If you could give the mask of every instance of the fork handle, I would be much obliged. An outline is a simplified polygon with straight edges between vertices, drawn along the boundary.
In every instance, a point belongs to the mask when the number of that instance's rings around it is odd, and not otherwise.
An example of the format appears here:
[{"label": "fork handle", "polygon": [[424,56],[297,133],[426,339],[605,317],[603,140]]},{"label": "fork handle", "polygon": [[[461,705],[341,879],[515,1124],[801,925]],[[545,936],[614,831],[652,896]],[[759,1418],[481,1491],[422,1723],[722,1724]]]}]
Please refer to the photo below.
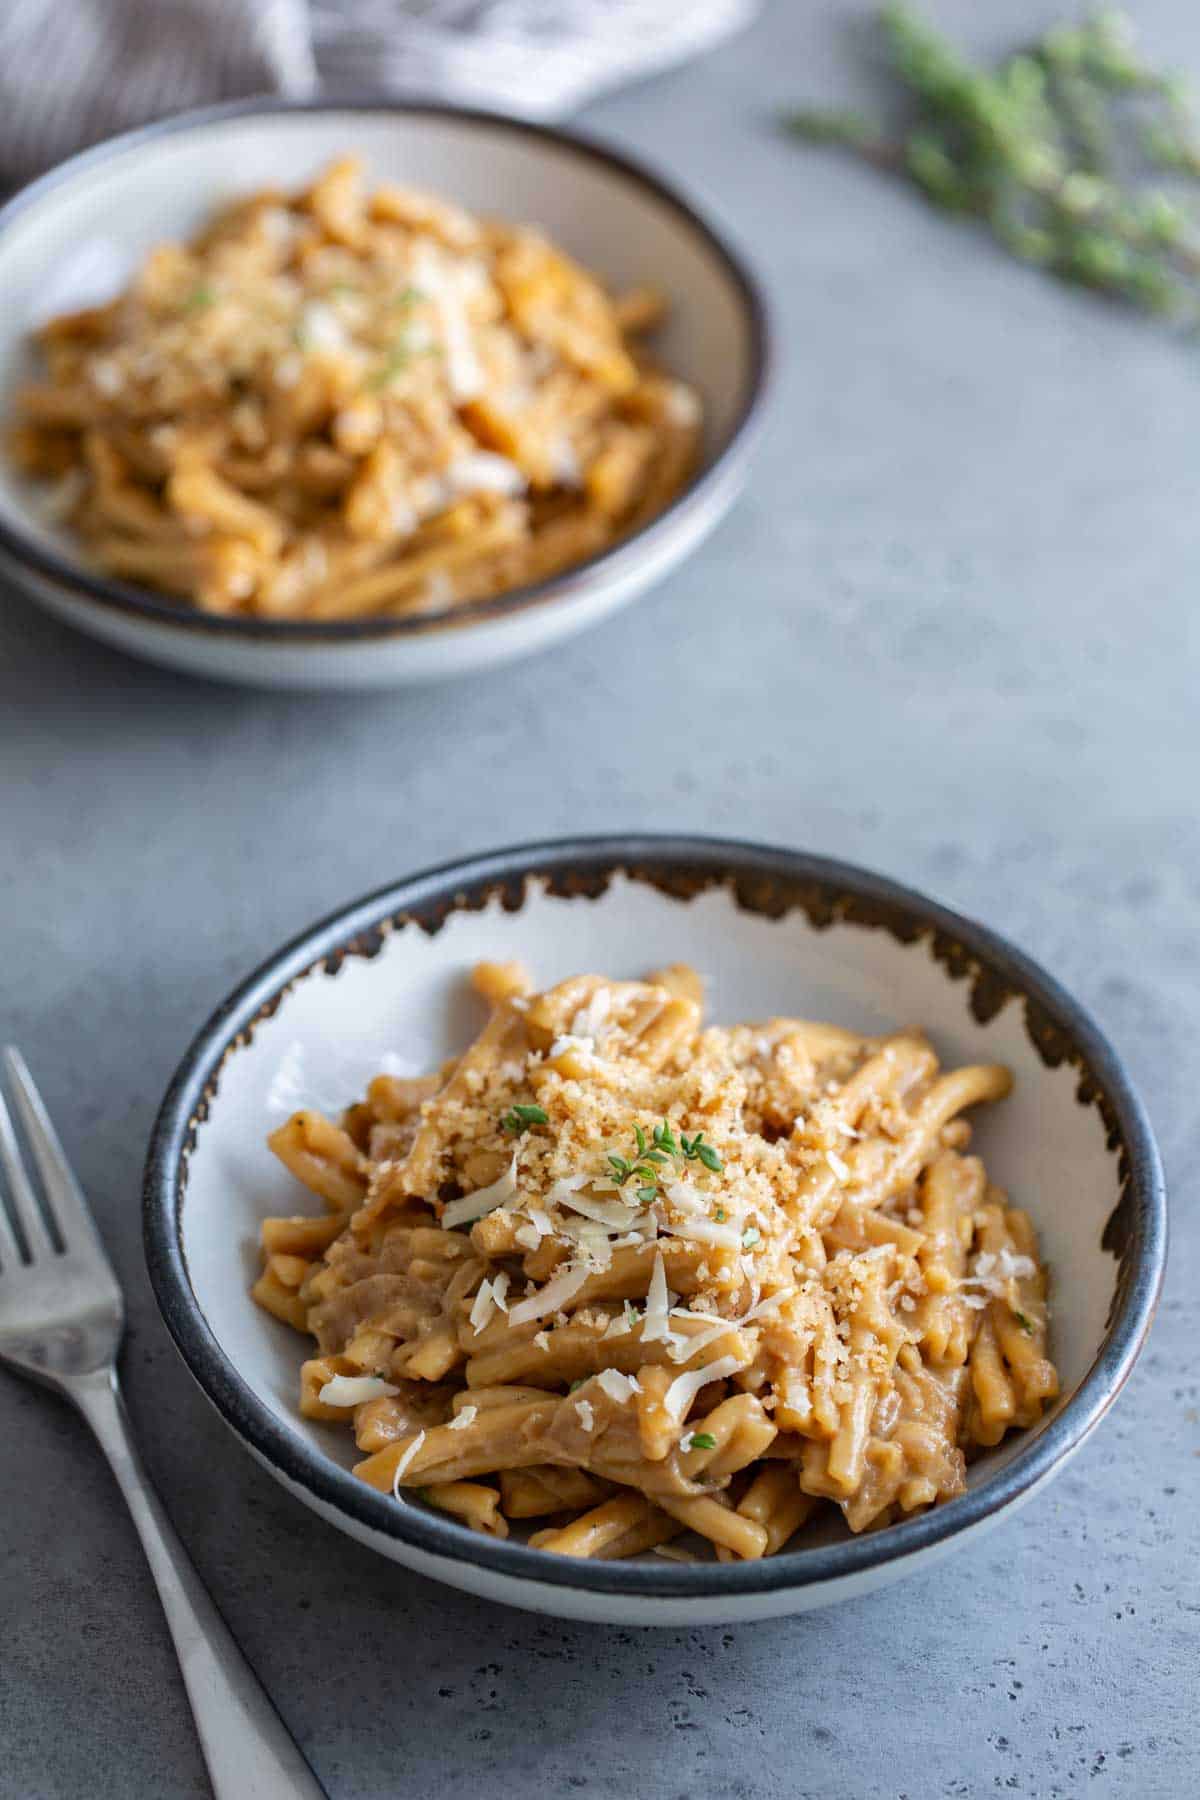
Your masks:
[{"label": "fork handle", "polygon": [[169,1520],[140,1459],[115,1374],[104,1372],[70,1384],[68,1392],[97,1437],[119,1484],[146,1553],[173,1640],[216,1800],[328,1800],[324,1792],[216,1609]]}]

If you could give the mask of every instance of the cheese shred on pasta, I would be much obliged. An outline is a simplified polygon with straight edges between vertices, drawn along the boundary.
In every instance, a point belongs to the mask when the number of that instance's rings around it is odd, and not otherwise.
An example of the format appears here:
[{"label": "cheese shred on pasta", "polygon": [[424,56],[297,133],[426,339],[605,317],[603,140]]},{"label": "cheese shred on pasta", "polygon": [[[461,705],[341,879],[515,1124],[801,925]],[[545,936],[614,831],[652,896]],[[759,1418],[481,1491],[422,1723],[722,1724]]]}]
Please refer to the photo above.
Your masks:
[{"label": "cheese shred on pasta", "polygon": [[450,203],[395,184],[368,190],[356,158],[341,159],[300,194],[266,190],[227,206],[192,241],[155,248],[128,289],[107,304],[55,318],[35,335],[46,377],[19,394],[9,453],[26,472],[58,483],[48,501],[103,571],[217,613],[314,620],[437,612],[547,578],[593,555],[657,515],[687,480],[696,461],[702,410],[693,390],[655,370],[640,343],[667,310],[658,293],[642,288],[617,298],[536,230],[477,218]]},{"label": "cheese shred on pasta", "polygon": [[793,1018],[702,1028],[699,978],[678,964],[635,982],[580,975],[537,995],[514,965],[481,965],[475,984],[491,1003],[491,1019],[463,1056],[425,1080],[379,1076],[338,1125],[313,1112],[296,1113],[269,1141],[286,1165],[328,1204],[329,1218],[266,1220],[258,1302],[317,1341],[301,1375],[301,1411],[351,1421],[362,1456],[357,1476],[385,1493],[408,1486],[494,1536],[512,1519],[547,1519],[529,1541],[552,1552],[584,1556],[633,1556],[692,1531],[723,1559],[770,1555],[830,1506],[857,1532],[963,1492],[967,1457],[1036,1422],[1059,1386],[1047,1349],[1046,1283],[1033,1228],[968,1152],[967,1108],[1008,1094],[1009,1071],[993,1064],[943,1072],[920,1031],[875,1038]]}]

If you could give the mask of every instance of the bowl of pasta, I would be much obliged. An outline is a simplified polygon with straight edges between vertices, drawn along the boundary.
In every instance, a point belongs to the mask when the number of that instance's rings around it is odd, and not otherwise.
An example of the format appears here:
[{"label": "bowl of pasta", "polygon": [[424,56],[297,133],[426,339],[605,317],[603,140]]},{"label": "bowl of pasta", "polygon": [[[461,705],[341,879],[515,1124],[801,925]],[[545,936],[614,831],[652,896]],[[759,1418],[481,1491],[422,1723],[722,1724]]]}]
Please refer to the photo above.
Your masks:
[{"label": "bowl of pasta", "polygon": [[966,1550],[1062,1467],[1117,1397],[1148,1331],[1165,1262],[1165,1196],[1152,1130],[1118,1058],[1088,1014],[1038,967],[987,930],[881,877],[814,856],[715,840],[644,837],[525,846],[415,876],[344,909],[273,956],[212,1016],[185,1057],[160,1111],[146,1167],[145,1233],[149,1270],[167,1326],[201,1387],[239,1438],[290,1492],[339,1529],[422,1574],[523,1608],[611,1622],[672,1625],[765,1618],[839,1600]]},{"label": "bowl of pasta", "polygon": [[84,152],[23,191],[0,210],[0,273],[7,299],[0,331],[0,567],[37,602],[123,650],[207,676],[275,686],[382,686],[441,679],[534,652],[605,616],[669,573],[719,521],[743,484],[768,374],[768,330],[759,286],[717,230],[657,176],[625,156],[574,134],[486,113],[419,103],[255,101],[183,115]]}]

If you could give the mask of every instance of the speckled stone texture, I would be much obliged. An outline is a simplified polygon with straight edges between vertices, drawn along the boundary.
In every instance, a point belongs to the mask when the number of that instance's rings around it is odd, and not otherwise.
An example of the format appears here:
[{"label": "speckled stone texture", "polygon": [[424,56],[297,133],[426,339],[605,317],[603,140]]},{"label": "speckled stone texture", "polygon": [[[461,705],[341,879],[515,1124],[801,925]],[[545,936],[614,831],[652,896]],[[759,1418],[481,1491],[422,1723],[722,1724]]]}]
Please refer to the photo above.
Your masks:
[{"label": "speckled stone texture", "polygon": [[[774,422],[752,492],[697,560],[639,607],[547,658],[437,692],[370,699],[270,696],[192,683],[106,653],[13,600],[0,608],[0,1032],[23,1045],[93,1199],[131,1301],[126,1386],[147,1459],[204,1578],[335,1800],[581,1795],[603,1800],[924,1800],[992,1794],[1186,1800],[1200,1790],[1200,1272],[1196,1221],[1200,859],[1196,588],[1200,566],[1200,353],[1088,298],[1060,292],[866,170],[786,141],[776,111],[801,96],[872,97],[844,5],[775,3],[756,28],[718,57],[594,107],[587,122],[653,158],[739,229],[773,290],[783,352]],[[157,1318],[142,1265],[137,1204],[144,1144],[162,1088],[188,1039],[224,990],[282,939],[355,894],[433,861],[527,836],[642,827],[730,832],[809,847],[876,866],[978,916],[1032,951],[1100,1014],[1150,1104],[1174,1187],[1174,1244],[1165,1298],[1148,1350],[1117,1410],[1057,1483],[967,1557],[840,1609],[746,1629],[633,1633],[554,1623],[431,1587],[324,1527],[253,1465],[191,1385]],[[66,1407],[0,1373],[0,1794],[7,1800],[171,1800],[208,1791],[168,1641],[136,1541],[101,1460]],[[1200,70],[1200,11],[1177,0],[1138,5],[1146,37],[1172,62]],[[969,12],[944,0],[938,15],[1000,48],[1040,27],[1055,9],[1014,0]]]}]

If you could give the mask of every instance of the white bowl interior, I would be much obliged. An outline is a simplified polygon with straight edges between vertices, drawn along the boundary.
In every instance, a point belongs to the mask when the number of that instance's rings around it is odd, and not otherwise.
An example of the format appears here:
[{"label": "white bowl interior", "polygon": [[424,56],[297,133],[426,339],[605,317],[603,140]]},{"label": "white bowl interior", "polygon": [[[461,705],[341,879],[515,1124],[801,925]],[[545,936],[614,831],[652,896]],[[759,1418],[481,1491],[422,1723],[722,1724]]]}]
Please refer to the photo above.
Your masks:
[{"label": "white bowl interior", "polygon": [[[300,187],[334,156],[353,150],[364,157],[372,180],[393,179],[434,190],[479,211],[537,225],[616,287],[651,281],[668,294],[673,311],[655,346],[664,365],[700,390],[706,407],[706,457],[716,455],[734,428],[750,380],[753,344],[743,298],[721,259],[685,215],[622,170],[551,138],[461,116],[334,108],[310,112],[264,114],[215,120],[137,142],[90,165],[86,163],[14,216],[0,235],[0,414],[10,415],[14,388],[36,372],[27,333],[56,312],[108,300],[127,281],[142,255],[157,243],[188,236],[220,202],[265,186]],[[0,515],[45,547],[78,561],[70,539],[51,522],[41,494],[0,459]]]},{"label": "white bowl interior", "polygon": [[[887,930],[843,923],[818,931],[798,909],[775,921],[739,908],[727,888],[710,889],[689,902],[669,897],[649,885],[617,875],[599,899],[557,897],[533,883],[518,913],[491,902],[482,911],[455,911],[433,937],[412,924],[395,930],[373,958],[350,956],[334,974],[319,969],[300,979],[225,1062],[208,1115],[197,1127],[183,1207],[183,1247],[196,1297],[219,1346],[284,1429],[349,1465],[357,1456],[349,1432],[300,1420],[295,1399],[305,1341],[255,1307],[246,1292],[257,1271],[257,1231],[264,1216],[319,1209],[267,1150],[264,1135],[299,1105],[336,1111],[356,1098],[377,1071],[422,1073],[463,1046],[481,1023],[482,1008],[466,988],[465,973],[478,958],[523,958],[541,984],[584,970],[632,976],[664,961],[688,960],[708,977],[711,1016],[721,1022],[792,1013],[876,1031],[917,1022],[928,1028],[944,1064],[996,1059],[1012,1066],[1016,1080],[1011,1099],[975,1114],[976,1142],[993,1178],[1034,1215],[1051,1275],[1051,1344],[1067,1398],[1084,1377],[1104,1336],[1117,1265],[1100,1240],[1119,1193],[1118,1169],[1098,1109],[1077,1099],[1078,1072],[1044,1065],[1026,1030],[1023,1003],[1013,998],[984,1025],[971,1015],[967,982],[953,980],[924,940],[903,946]],[[1013,1456],[1029,1436],[1018,1432],[971,1467],[970,1482],[976,1485]]]}]

